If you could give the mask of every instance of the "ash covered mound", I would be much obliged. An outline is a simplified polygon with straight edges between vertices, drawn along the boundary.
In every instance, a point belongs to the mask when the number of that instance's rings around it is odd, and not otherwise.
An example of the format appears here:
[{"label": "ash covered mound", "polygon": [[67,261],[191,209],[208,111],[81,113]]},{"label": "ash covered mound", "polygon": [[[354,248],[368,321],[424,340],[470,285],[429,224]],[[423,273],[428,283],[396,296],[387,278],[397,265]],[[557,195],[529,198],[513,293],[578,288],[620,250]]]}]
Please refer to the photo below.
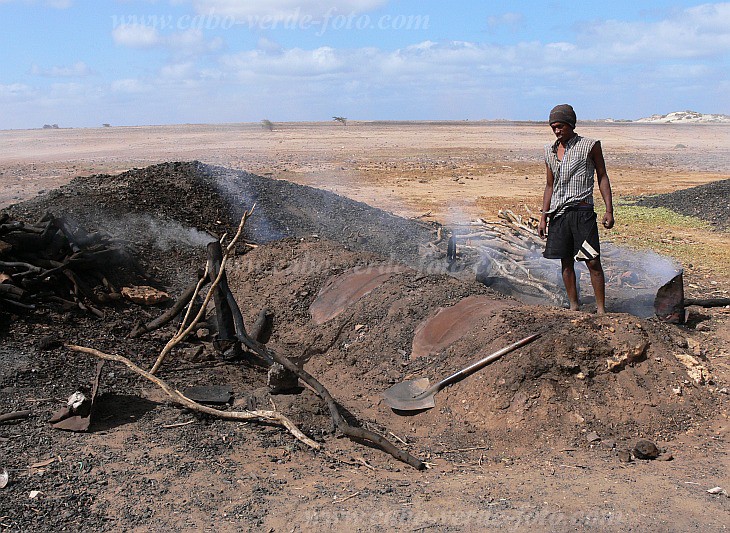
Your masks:
[{"label": "ash covered mound", "polygon": [[637,205],[654,208],[666,208],[682,215],[695,217],[708,222],[717,228],[723,230],[730,229],[730,179],[713,182],[694,187],[665,194],[638,198]]},{"label": "ash covered mound", "polygon": [[150,260],[154,260],[155,250],[166,252],[174,248],[177,252],[203,249],[202,245],[225,233],[233,234],[243,213],[255,204],[255,214],[246,225],[244,238],[250,242],[263,243],[287,237],[298,238],[315,235],[411,264],[419,261],[419,245],[432,240],[435,228],[428,224],[398,217],[381,210],[323,190],[193,161],[164,163],[115,175],[96,175],[76,178],[66,185],[32,200],[13,206],[9,211],[21,219],[32,219],[48,211],[72,217],[83,226],[102,229],[120,236],[141,247]]}]

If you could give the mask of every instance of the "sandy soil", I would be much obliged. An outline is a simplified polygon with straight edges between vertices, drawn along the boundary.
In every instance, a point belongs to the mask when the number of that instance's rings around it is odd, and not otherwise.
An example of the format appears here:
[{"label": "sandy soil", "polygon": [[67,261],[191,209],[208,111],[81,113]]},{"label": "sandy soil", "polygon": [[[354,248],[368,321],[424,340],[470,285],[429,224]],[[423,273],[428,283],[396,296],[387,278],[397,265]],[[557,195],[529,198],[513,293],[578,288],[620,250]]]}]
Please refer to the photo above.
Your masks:
[{"label": "sandy soil", "polygon": [[[350,316],[316,329],[308,323],[309,308],[327,275],[296,267],[320,253],[340,272],[375,259],[308,240],[256,249],[256,272],[232,268],[231,279],[237,298],[250,315],[265,301],[280,310],[283,323],[273,341],[281,350],[303,345],[315,332],[323,335],[316,346],[331,344],[324,358],[311,357],[309,366],[361,420],[433,463],[433,468],[420,474],[379,451],[333,437],[326,429],[326,413],[305,417],[320,404],[311,394],[274,400],[309,432],[321,431],[327,452],[316,455],[279,430],[209,420],[163,429],[195,418],[164,403],[157,389],[144,386],[145,398],[122,409],[110,399],[100,418],[105,425],[86,437],[52,433],[41,419],[35,422],[28,441],[24,424],[2,428],[3,461],[26,470],[10,470],[15,481],[8,489],[16,507],[1,506],[0,527],[21,530],[45,527],[151,530],[281,531],[344,530],[460,531],[509,528],[520,531],[655,531],[723,530],[730,521],[730,498],[705,492],[718,485],[730,491],[727,386],[730,382],[728,313],[721,309],[703,311],[692,328],[674,328],[618,314],[603,317],[530,307],[484,314],[479,332],[471,333],[444,352],[414,361],[402,360],[418,321],[464,296],[489,290],[400,272],[378,294],[353,306]],[[540,146],[551,137],[545,125],[497,123],[392,124],[350,123],[346,127],[336,124],[280,124],[271,133],[256,125],[196,126],[0,132],[0,205],[7,205],[61,185],[77,175],[118,172],[159,162],[194,159],[324,188],[407,217],[429,214],[441,222],[493,215],[499,206],[537,205],[544,181]],[[730,126],[586,124],[579,132],[602,139],[616,196],[670,191],[729,177]],[[473,378],[478,387],[454,387],[439,394],[437,409],[418,417],[398,418],[378,400],[386,385],[414,375],[437,376],[471,360],[484,346],[492,347],[537,328],[545,334],[540,345]],[[0,397],[14,397],[15,409],[33,403],[51,410],[55,372],[83,367],[82,357],[30,365],[19,357]],[[185,368],[163,374],[173,382],[200,379],[211,370],[218,379],[262,387],[261,378],[239,367],[183,358]],[[58,319],[50,314],[15,327],[13,341],[0,352],[32,353],[21,346],[53,331]],[[615,374],[587,369],[647,339],[652,348],[641,362]],[[616,455],[642,437],[650,438],[672,454],[675,460],[621,462]],[[676,352],[691,352],[713,369],[713,384],[694,386],[672,356]],[[121,315],[99,335],[110,351],[126,332],[128,317]],[[92,341],[95,324],[62,316],[62,324]],[[542,353],[552,345],[556,359],[545,366]],[[34,486],[44,488],[39,500],[27,498]],[[107,383],[124,384],[117,368]],[[152,347],[161,335],[136,347]],[[719,243],[726,237],[709,234],[707,238]]]},{"label": "sandy soil", "polygon": [[[473,122],[453,123],[350,123],[346,126],[324,123],[277,124],[273,132],[254,124],[162,126],[91,129],[0,131],[0,169],[3,187],[0,193],[0,207],[62,184],[78,174],[115,173],[160,162],[196,160],[317,186],[404,215],[420,214],[426,210],[443,219],[451,213],[478,217],[488,212],[492,197],[534,201],[540,197],[544,176],[541,147],[552,138],[545,124]],[[652,125],[587,123],[577,128],[580,134],[601,139],[616,195],[668,192],[727,177],[730,166],[730,125]]]}]

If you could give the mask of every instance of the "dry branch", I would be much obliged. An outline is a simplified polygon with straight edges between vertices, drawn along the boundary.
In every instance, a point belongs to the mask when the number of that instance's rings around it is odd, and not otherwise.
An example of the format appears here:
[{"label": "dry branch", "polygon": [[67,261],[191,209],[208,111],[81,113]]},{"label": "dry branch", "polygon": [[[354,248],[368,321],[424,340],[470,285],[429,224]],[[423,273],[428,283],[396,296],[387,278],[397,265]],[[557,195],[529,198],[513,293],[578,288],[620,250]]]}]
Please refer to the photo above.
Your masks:
[{"label": "dry branch", "polygon": [[[336,427],[345,435],[355,441],[365,441],[388,453],[397,459],[410,465],[419,470],[425,469],[428,465],[406,451],[399,449],[388,440],[374,432],[349,425],[339,411],[339,406],[326,388],[316,379],[289,359],[270,350],[263,344],[253,339],[247,334],[241,313],[230,290],[224,291],[228,306],[233,315],[236,338],[247,348],[268,362],[276,362],[293,373],[316,392],[327,404]],[[216,292],[218,286],[224,278],[226,264],[242,232],[244,225],[253,212],[253,206],[250,211],[244,213],[235,236],[226,248],[220,261],[208,261],[208,267],[215,278],[209,289],[202,307],[190,325],[170,340],[158,357],[150,372],[142,374],[162,387],[161,383],[154,375],[171,349],[191,331],[200,318],[206,306]],[[123,362],[132,369],[133,363],[123,358],[114,359]],[[193,402],[176,391],[172,390],[187,402]],[[143,371],[135,366],[136,371]],[[217,412],[225,415],[225,412]],[[168,390],[163,388],[169,394]]]},{"label": "dry branch", "polygon": [[[506,266],[497,261],[490,253],[489,255],[491,260],[490,265],[495,269],[498,276],[506,279],[516,286],[522,285],[533,289],[544,294],[548,299],[557,303],[561,302],[559,290],[556,287],[551,290],[544,281],[535,281],[531,279],[525,279],[514,275],[508,271]],[[529,278],[529,272],[521,267],[519,268],[525,271]],[[511,262],[517,266],[520,264],[515,261]],[[501,259],[508,259],[502,256]]]},{"label": "dry branch", "polygon": [[486,240],[480,243],[476,248],[482,251],[491,250],[497,250],[518,256],[520,259],[525,259],[535,254],[529,250],[517,248],[507,243],[496,239],[494,240]]},{"label": "dry branch", "polygon": [[31,410],[26,410],[24,411],[18,411],[4,414],[0,414],[0,423],[6,422],[8,421],[25,419],[29,418],[31,414]]},{"label": "dry branch", "polygon": [[[211,285],[200,309],[194,318],[187,327],[182,328],[187,322],[187,315],[180,330],[166,345],[161,352],[150,371],[151,374],[155,374],[165,359],[168,353],[183,339],[193,330],[204,314],[207,305],[213,297],[225,271],[226,264],[230,255],[241,235],[246,222],[253,212],[255,204],[250,210],[244,213],[239,224],[236,235],[226,248],[226,252],[223,256],[218,274]],[[193,298],[198,294],[196,293]]]},{"label": "dry branch", "polygon": [[408,452],[398,448],[385,438],[371,431],[349,425],[339,412],[339,406],[329,392],[319,381],[306,371],[300,368],[288,358],[276,353],[246,336],[242,336],[241,340],[243,344],[264,359],[273,360],[294,373],[320,396],[327,404],[336,427],[345,435],[352,440],[369,442],[397,459],[410,465],[419,470],[427,469],[427,464],[423,462]]},{"label": "dry branch", "polygon": [[286,416],[276,411],[223,411],[202,405],[188,398],[159,378],[139,367],[125,357],[106,353],[91,348],[74,345],[66,345],[70,350],[91,355],[105,360],[118,362],[125,365],[134,372],[157,385],[176,403],[191,410],[228,420],[245,421],[261,421],[278,425],[286,428],[296,438],[313,449],[319,449],[320,445],[308,437]]}]

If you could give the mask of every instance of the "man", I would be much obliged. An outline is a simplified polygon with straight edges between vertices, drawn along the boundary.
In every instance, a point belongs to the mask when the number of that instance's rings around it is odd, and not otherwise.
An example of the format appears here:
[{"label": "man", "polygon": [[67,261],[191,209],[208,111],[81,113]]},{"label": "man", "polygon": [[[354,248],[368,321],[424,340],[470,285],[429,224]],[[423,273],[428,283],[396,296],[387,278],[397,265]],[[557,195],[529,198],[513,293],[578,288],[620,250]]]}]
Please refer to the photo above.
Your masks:
[{"label": "man", "polygon": [[575,133],[576,115],[570,104],[557,105],[550,113],[549,124],[557,139],[554,143],[545,145],[546,183],[543,198],[542,214],[538,230],[541,238],[548,237],[544,257],[561,260],[562,276],[571,310],[578,310],[580,305],[577,292],[574,261],[585,261],[590,273],[598,314],[605,314],[605,278],[601,263],[596,213],[594,207],[593,195],[595,174],[606,211],[602,220],[603,227],[609,229],[614,226],[612,193],[600,141],[582,137]]}]

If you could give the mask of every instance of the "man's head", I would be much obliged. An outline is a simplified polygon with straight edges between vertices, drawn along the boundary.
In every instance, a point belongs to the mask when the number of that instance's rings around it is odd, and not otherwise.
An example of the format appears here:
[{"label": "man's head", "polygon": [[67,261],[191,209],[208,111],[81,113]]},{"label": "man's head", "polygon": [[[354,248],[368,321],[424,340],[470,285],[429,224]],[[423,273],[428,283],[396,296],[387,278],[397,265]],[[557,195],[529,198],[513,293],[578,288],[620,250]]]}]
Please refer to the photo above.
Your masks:
[{"label": "man's head", "polygon": [[554,107],[550,112],[549,121],[550,126],[559,141],[564,142],[571,138],[574,134],[574,129],[576,125],[576,115],[571,105],[566,104],[562,104]]},{"label": "man's head", "polygon": [[573,129],[575,129],[577,120],[576,114],[572,106],[568,104],[561,104],[554,107],[551,111],[549,117],[549,124],[552,125],[557,122],[563,123],[568,125]]}]

